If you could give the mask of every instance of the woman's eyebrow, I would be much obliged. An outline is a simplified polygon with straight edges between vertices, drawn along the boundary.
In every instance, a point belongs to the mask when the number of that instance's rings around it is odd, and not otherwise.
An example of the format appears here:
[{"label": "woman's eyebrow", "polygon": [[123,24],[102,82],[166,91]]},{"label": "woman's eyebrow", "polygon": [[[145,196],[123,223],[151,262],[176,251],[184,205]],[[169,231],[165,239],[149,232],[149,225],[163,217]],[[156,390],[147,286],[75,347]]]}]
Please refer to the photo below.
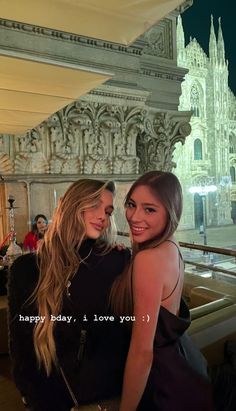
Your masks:
[{"label": "woman's eyebrow", "polygon": [[158,204],[152,203],[142,203],[143,206],[149,206],[154,207],[158,207]]},{"label": "woman's eyebrow", "polygon": [[[149,206],[154,207],[158,207],[158,204],[152,203],[148,203],[144,202],[146,203],[141,203],[142,206],[148,206],[151,207]],[[133,200],[130,196],[130,199],[126,202],[131,201],[134,203],[136,203],[135,200]]]}]

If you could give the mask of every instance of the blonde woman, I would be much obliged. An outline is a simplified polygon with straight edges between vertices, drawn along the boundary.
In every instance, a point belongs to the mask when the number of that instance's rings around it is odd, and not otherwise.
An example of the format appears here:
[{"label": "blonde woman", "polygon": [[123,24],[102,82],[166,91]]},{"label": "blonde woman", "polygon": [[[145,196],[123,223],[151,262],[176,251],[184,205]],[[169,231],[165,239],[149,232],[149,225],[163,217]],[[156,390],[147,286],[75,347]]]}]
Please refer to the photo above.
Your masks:
[{"label": "blonde woman", "polygon": [[181,216],[182,208],[182,192],[180,184],[176,176],[172,173],[159,171],[150,171],[138,179],[132,186],[126,197],[126,216],[130,229],[133,246],[133,256],[130,266],[114,284],[112,292],[113,307],[118,314],[129,314],[132,318],[132,335],[125,369],[120,411],[190,411],[207,411],[212,410],[211,388],[206,373],[206,362],[185,333],[190,324],[189,310],[182,299],[182,293],[184,277],[184,264],[178,244],[174,236]]},{"label": "blonde woman", "polygon": [[88,179],[81,179],[71,185],[61,200],[52,221],[36,254],[28,254],[17,259],[11,268],[9,284],[9,319],[10,351],[15,382],[23,397],[25,405],[32,411],[68,411],[74,406],[79,409],[85,404],[95,403],[93,410],[102,409],[104,400],[116,396],[120,393],[125,358],[127,353],[128,336],[118,317],[113,316],[109,306],[109,295],[112,284],[117,276],[122,272],[129,259],[129,251],[111,248],[114,183]]}]

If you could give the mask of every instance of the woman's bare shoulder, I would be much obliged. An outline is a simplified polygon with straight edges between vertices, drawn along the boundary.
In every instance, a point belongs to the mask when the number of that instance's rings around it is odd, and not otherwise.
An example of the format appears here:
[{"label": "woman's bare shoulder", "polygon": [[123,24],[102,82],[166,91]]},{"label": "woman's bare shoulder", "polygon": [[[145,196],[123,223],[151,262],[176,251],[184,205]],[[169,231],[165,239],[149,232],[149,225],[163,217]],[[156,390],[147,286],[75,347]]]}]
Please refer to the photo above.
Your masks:
[{"label": "woman's bare shoulder", "polygon": [[168,271],[173,269],[173,264],[175,264],[175,256],[168,242],[164,242],[156,247],[143,250],[138,252],[134,259],[134,271],[145,271],[145,273],[150,273],[150,274],[154,272],[159,274],[168,272]]},{"label": "woman's bare shoulder", "polygon": [[136,254],[135,259],[137,261],[139,261],[145,259],[154,259],[162,254],[164,254],[168,252],[168,246],[166,242],[163,243],[155,247],[148,248],[140,251]]}]

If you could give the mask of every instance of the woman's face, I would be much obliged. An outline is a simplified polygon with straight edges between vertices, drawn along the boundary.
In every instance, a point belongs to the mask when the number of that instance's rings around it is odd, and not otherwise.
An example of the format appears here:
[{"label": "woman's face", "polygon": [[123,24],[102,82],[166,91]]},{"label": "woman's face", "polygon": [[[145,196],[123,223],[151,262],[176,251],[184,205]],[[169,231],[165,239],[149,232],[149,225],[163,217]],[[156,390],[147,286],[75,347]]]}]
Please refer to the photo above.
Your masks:
[{"label": "woman's face", "polygon": [[110,218],[114,209],[113,204],[113,195],[109,190],[105,189],[102,193],[99,200],[96,205],[84,211],[84,219],[86,230],[86,234],[88,238],[94,239],[98,239],[108,227],[110,223]]},{"label": "woman's face", "polygon": [[154,196],[150,189],[145,186],[137,186],[134,190],[129,200],[126,205],[126,216],[130,229],[132,237],[134,242],[138,243],[142,243],[144,242],[160,236],[164,230],[167,224],[168,214],[165,208],[155,195]]},{"label": "woman's face", "polygon": [[46,232],[47,227],[47,223],[44,218],[40,217],[39,217],[36,223],[37,229],[40,234],[44,234],[45,230]]}]

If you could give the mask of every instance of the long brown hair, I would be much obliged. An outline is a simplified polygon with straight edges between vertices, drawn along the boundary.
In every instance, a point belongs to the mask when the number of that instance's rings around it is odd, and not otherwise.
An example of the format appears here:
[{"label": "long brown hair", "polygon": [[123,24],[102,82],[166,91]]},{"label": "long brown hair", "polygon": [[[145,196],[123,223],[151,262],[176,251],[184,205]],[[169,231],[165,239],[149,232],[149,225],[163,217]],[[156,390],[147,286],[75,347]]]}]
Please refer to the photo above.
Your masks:
[{"label": "long brown hair", "polygon": [[126,196],[125,201],[125,206],[127,205],[135,189],[140,186],[148,187],[151,190],[152,194],[156,196],[165,208],[168,216],[166,226],[161,235],[157,238],[153,238],[141,244],[133,244],[133,249],[132,258],[130,264],[114,283],[110,295],[110,301],[115,313],[120,314],[133,314],[132,281],[132,272],[133,260],[136,254],[140,251],[149,248],[153,248],[161,244],[174,234],[178,226],[181,217],[183,204],[182,189],[178,179],[172,172],[154,171],[150,171],[143,175],[134,182]]},{"label": "long brown hair", "polygon": [[35,233],[39,232],[38,231],[37,227],[37,223],[40,218],[44,220],[45,224],[48,224],[48,221],[45,215],[43,214],[37,214],[34,218],[32,224],[32,231]]},{"label": "long brown hair", "polygon": [[[38,310],[38,315],[45,317],[45,321],[37,323],[34,329],[34,346],[39,365],[43,365],[48,375],[49,375],[52,369],[52,364],[57,365],[56,350],[54,335],[54,321],[50,321],[50,315],[57,315],[61,312],[63,299],[68,282],[74,275],[77,271],[82,259],[79,254],[79,249],[83,241],[86,237],[85,225],[83,215],[85,210],[97,204],[104,189],[108,190],[114,194],[115,190],[114,183],[90,179],[81,179],[72,184],[60,200],[52,221],[37,251],[38,257],[39,272],[40,272],[38,284],[33,294],[32,298],[36,303]],[[96,243],[100,244],[100,253],[105,253],[110,248],[109,239],[112,235],[112,225],[111,223],[103,236]]]}]

